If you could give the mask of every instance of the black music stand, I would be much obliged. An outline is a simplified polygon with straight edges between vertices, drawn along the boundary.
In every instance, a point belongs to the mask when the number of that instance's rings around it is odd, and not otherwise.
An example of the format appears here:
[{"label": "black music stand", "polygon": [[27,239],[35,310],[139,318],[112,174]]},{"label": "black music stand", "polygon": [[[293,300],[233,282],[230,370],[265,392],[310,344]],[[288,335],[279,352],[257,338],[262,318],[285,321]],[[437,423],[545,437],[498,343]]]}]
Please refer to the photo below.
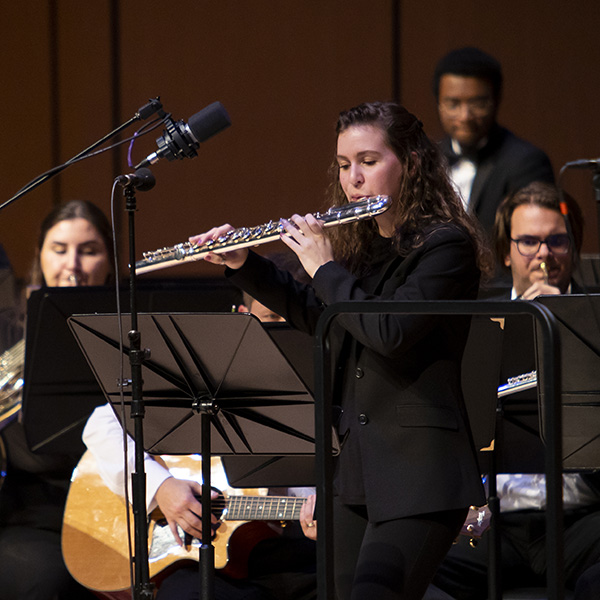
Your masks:
[{"label": "black music stand", "polygon": [[[149,314],[139,313],[140,325],[145,345],[151,349],[151,356],[143,363],[145,418],[144,429],[145,451],[154,454],[190,454],[198,452],[201,440],[197,418],[207,405],[212,405],[211,454],[314,454],[314,430],[313,399],[311,393],[255,317],[245,313],[213,313]],[[116,314],[102,315],[75,315],[69,319],[69,324],[84,353],[105,396],[113,406],[119,407],[120,386],[116,376],[121,361]],[[130,392],[125,381],[125,404],[129,405]],[[132,423],[127,415],[126,427],[130,432]],[[127,365],[124,371],[126,381],[130,377]],[[124,340],[125,354],[129,344]]]},{"label": "black music stand", "polygon": [[[563,428],[562,447],[562,465],[565,470],[586,470],[600,467],[600,402],[600,299],[600,294],[540,296],[535,300],[549,309],[555,317],[562,357],[561,364],[561,407]],[[536,384],[537,356],[540,351],[539,331],[531,317],[519,315],[507,318],[505,327],[504,378],[533,374],[532,387],[521,390],[506,385],[506,396],[501,403],[500,440],[498,472],[542,473],[546,424],[543,418],[544,392]]]},{"label": "black music stand", "polygon": [[[28,299],[23,399],[22,404],[25,434],[28,444],[33,451],[52,453],[76,452],[82,454],[85,449],[81,437],[84,425],[95,407],[107,402],[67,323],[67,318],[82,311],[82,306],[88,312],[111,313],[116,310],[115,290],[103,287],[62,288],[44,288],[33,292]],[[224,311],[239,300],[239,291],[223,279],[189,280],[167,280],[144,281],[138,288],[138,305],[144,311]],[[129,291],[120,290],[123,305],[129,302]]]},{"label": "black music stand", "polygon": [[495,424],[497,389],[500,375],[500,360],[503,336],[503,332],[499,322],[483,315],[473,315],[470,329],[463,356],[462,367],[462,386],[464,398],[482,473],[488,472],[490,449],[495,437]]},{"label": "black music stand", "polygon": [[[558,325],[557,330],[560,341],[562,358],[561,365],[561,394],[563,433],[563,467],[568,470],[586,470],[600,468],[600,294],[580,295],[572,294],[568,295],[539,297],[537,301],[552,311]],[[540,437],[545,441],[547,425],[543,417],[544,413],[541,407],[545,401],[544,391],[540,389]],[[536,329],[536,343],[539,344],[539,333]],[[543,373],[543,365],[538,375]]]},{"label": "black music stand", "polygon": [[80,312],[82,306],[89,306],[92,311],[99,306],[114,306],[114,292],[90,288],[49,288],[34,291],[28,300],[24,373],[23,405],[23,424],[28,445],[32,451],[48,453],[74,453],[81,455],[85,449],[81,436],[85,423],[95,407],[104,403],[103,395],[67,325],[67,318],[75,312]]},{"label": "black music stand", "polygon": [[[142,363],[143,391],[145,414],[143,425],[145,450],[158,454],[189,454],[201,451],[203,459],[203,486],[210,488],[210,456],[234,454],[263,455],[312,455],[315,450],[314,402],[311,393],[254,316],[242,313],[140,314],[139,329],[152,354]],[[70,317],[69,323],[108,401],[118,410],[122,386],[127,406],[131,404],[131,391],[128,387],[130,368],[120,351],[117,315],[82,315]],[[200,565],[202,590],[210,590],[214,569],[214,554],[210,539],[210,494],[203,492],[203,534]],[[126,410],[126,428],[131,433],[133,420]],[[122,360],[125,375],[123,381],[117,381]],[[128,342],[125,338],[123,355],[127,353]]]},{"label": "black music stand", "polygon": [[[316,486],[315,455],[260,455],[228,455],[220,458],[230,487],[252,488],[259,487],[279,487]],[[313,337],[296,329],[292,329],[287,323],[279,322],[261,324],[280,350],[289,361],[311,392],[314,388]]]},{"label": "black music stand", "polygon": [[[560,376],[558,370],[553,368],[558,362],[559,352],[555,337],[555,319],[546,307],[527,302],[464,301],[419,301],[344,302],[328,306],[319,318],[315,336],[315,394],[317,445],[317,478],[320,503],[316,510],[317,518],[321,523],[317,545],[317,575],[319,599],[328,599],[333,588],[332,573],[333,558],[331,529],[329,525],[332,515],[332,461],[325,449],[329,447],[329,437],[331,417],[330,395],[331,391],[331,358],[327,339],[332,321],[342,313],[359,314],[373,313],[384,314],[483,315],[498,317],[506,315],[527,314],[539,321],[541,342],[540,359],[548,368],[541,378],[541,384],[547,395],[547,401],[542,409],[547,413],[546,485],[547,493],[547,527],[548,569],[547,576],[550,598],[563,598],[564,578],[562,571],[562,538],[560,534],[562,518],[562,488],[560,484],[561,424],[556,397],[560,388]],[[494,590],[496,586],[490,585],[490,591]]]},{"label": "black music stand", "polygon": [[[563,470],[588,470],[600,467],[600,402],[600,329],[596,315],[600,315],[599,295],[571,295],[539,296],[535,302],[545,306],[552,312],[556,322],[556,333],[561,355],[560,368],[561,388],[553,392],[560,392],[562,433],[560,462]],[[545,471],[544,462],[547,423],[545,401],[546,392],[539,382],[544,380],[544,367],[539,358],[543,348],[539,323],[528,315],[509,315],[505,321],[502,373],[503,389],[498,401],[495,467],[489,479],[497,473],[541,473]],[[500,554],[499,541],[495,536],[492,541],[495,545],[489,558],[499,561]],[[533,375],[533,383],[523,386],[528,374]],[[490,571],[498,575],[500,566],[498,561]],[[516,379],[516,386],[507,384],[507,376]],[[495,597],[501,597],[497,587]]]},{"label": "black music stand", "polygon": [[534,382],[525,385],[521,383],[531,376],[535,377],[536,363],[534,324],[533,318],[527,315],[507,315],[504,326],[503,347],[501,362],[500,385],[498,395],[498,416],[496,426],[496,472],[501,473],[540,473],[544,471],[544,446],[540,437],[537,387]]}]

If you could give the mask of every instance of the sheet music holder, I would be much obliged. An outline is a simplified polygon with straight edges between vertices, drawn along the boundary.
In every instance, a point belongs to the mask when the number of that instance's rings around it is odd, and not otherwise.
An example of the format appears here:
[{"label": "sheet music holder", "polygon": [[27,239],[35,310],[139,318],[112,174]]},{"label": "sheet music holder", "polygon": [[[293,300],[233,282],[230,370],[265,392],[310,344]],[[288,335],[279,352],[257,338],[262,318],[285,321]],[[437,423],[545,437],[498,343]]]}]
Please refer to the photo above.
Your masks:
[{"label": "sheet music holder", "polygon": [[[67,323],[67,317],[82,312],[82,306],[89,312],[109,313],[115,310],[115,290],[108,288],[77,287],[73,288],[45,288],[32,292],[28,302],[23,398],[22,403],[24,426],[28,444],[32,450],[53,453],[83,451],[84,447],[81,436],[86,420],[94,408],[106,400]],[[143,281],[138,292],[138,303],[143,310],[170,311],[199,310],[222,311],[239,302],[240,291],[223,279],[188,280],[174,279]],[[127,305],[129,291],[121,290],[122,305]]]},{"label": "sheet music holder", "polygon": [[483,315],[473,315],[470,328],[463,356],[462,367],[462,386],[465,403],[482,472],[487,472],[488,468],[487,462],[487,450],[494,441],[498,382],[500,375],[500,359],[502,347],[503,333],[499,322]]},{"label": "sheet music holder", "polygon": [[[248,455],[226,455],[221,460],[229,485],[233,487],[249,488],[258,487],[292,487],[316,485],[315,464],[314,455],[297,455],[293,456],[273,455],[258,456]],[[312,393],[314,386],[313,342],[312,336],[291,328],[288,324],[282,322],[262,323],[264,328],[280,350],[286,357]]]},{"label": "sheet music holder", "polygon": [[[190,454],[200,452],[202,456],[203,524],[205,533],[210,529],[210,496],[204,492],[210,487],[210,456],[242,453],[253,454],[315,454],[315,414],[313,397],[295,371],[253,315],[244,313],[138,314],[137,327],[146,347],[152,349],[141,365],[144,418],[134,422],[129,410],[124,410],[125,427],[130,434],[134,425],[142,425],[145,450],[151,453],[166,454]],[[119,415],[120,398],[131,407],[132,393],[128,388],[130,365],[123,355],[127,353],[129,337],[119,329],[116,315],[83,315],[70,317],[69,323],[107,399]],[[209,535],[203,534],[199,562],[201,589],[210,593],[214,555]],[[122,315],[124,324],[129,315]]]},{"label": "sheet music holder", "polygon": [[[314,401],[305,384],[254,316],[242,313],[139,314],[139,327],[145,347],[151,348],[151,357],[144,361],[142,368],[144,385],[144,434],[145,450],[154,454],[191,454],[199,452],[201,445],[199,418],[205,404],[211,404],[215,409],[211,421],[211,454],[222,456],[231,454],[274,455],[314,455]],[[119,349],[119,334],[116,315],[82,315],[70,317],[69,323],[106,398],[119,414],[120,383],[117,376],[122,358]],[[123,363],[125,405],[129,405],[130,392],[127,388],[129,365]],[[131,434],[130,413],[126,410],[126,427]],[[129,344],[124,339],[125,352]]]},{"label": "sheet music holder", "polygon": [[93,310],[99,305],[107,305],[111,300],[114,305],[114,292],[89,288],[49,288],[34,291],[28,299],[23,399],[22,403],[23,421],[27,442],[32,450],[53,453],[74,452],[83,453],[85,447],[80,437],[86,420],[95,407],[105,402],[104,398],[67,325],[67,317],[74,312],[79,312],[82,306],[89,306]]},{"label": "sheet music holder", "polygon": [[[553,296],[540,296],[535,301],[548,307],[556,318],[561,350],[561,392],[563,431],[563,466],[565,470],[582,470],[600,467],[600,440],[597,435],[600,430],[600,360],[600,295],[565,294]],[[543,472],[545,426],[542,409],[543,394],[538,395],[538,387],[510,394],[503,401],[503,411],[498,472]],[[536,356],[539,351],[536,328],[531,317],[518,315],[506,319],[504,363],[503,367],[504,381],[508,375],[513,377],[538,370]]]},{"label": "sheet music holder", "polygon": [[[536,300],[549,308],[557,320],[561,351],[561,374],[562,388],[561,392],[563,431],[563,468],[578,470],[600,468],[600,294],[582,295],[571,294],[558,296],[542,296]],[[544,440],[546,425],[543,418],[544,412],[540,410],[541,419],[540,432]],[[544,401],[544,394],[540,393],[540,407]],[[543,376],[541,369],[537,377]]]},{"label": "sheet music holder", "polygon": [[[496,465],[498,473],[541,473],[545,471],[544,455],[545,451],[540,434],[539,422],[540,418],[537,387],[523,389],[511,386],[498,401],[499,408],[496,438]],[[516,380],[536,370],[536,349],[533,317],[526,315],[507,315],[505,319],[501,360],[500,383],[504,386],[510,380]]]}]

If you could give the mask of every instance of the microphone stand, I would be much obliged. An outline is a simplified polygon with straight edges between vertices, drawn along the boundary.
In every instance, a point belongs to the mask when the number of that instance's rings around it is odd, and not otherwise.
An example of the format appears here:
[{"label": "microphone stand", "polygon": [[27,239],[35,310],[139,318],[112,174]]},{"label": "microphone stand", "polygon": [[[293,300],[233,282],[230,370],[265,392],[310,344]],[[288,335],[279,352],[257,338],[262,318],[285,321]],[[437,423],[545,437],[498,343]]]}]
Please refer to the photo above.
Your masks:
[{"label": "microphone stand", "polygon": [[137,111],[133,117],[103,137],[99,140],[64,163],[37,177],[25,186],[9,199],[0,205],[0,211],[12,203],[64,170],[69,166],[89,154],[110,139],[117,135],[136,121],[145,119],[157,112],[162,119],[167,115],[162,110],[162,105],[158,98],[151,100]]},{"label": "microphone stand", "polygon": [[[147,520],[145,499],[146,479],[144,467],[143,432],[142,421],[144,414],[142,399],[142,389],[141,366],[149,351],[142,351],[140,334],[137,328],[137,309],[135,267],[135,237],[134,214],[136,209],[135,190],[135,181],[131,180],[124,187],[124,195],[126,199],[126,209],[129,214],[129,246],[131,329],[128,334],[130,345],[129,355],[131,368],[132,400],[132,415],[134,422],[136,472],[132,476],[132,494],[135,530],[135,585],[134,594],[135,600],[152,600],[153,594],[149,576]],[[137,111],[133,117],[66,162],[36,177],[9,199],[0,206],[1,210],[61,172],[69,166],[87,155],[136,121],[147,118],[156,112],[162,120],[166,116],[157,97],[151,100]]]},{"label": "microphone stand", "polygon": [[598,233],[600,239],[600,167],[596,167],[594,174],[592,178],[592,184],[594,188],[595,192],[595,196],[597,209]]},{"label": "microphone stand", "polygon": [[134,518],[134,553],[135,575],[134,600],[151,600],[153,596],[153,586],[150,582],[149,571],[147,517],[145,496],[146,492],[146,477],[144,466],[143,421],[145,413],[142,395],[142,363],[149,355],[149,349],[141,350],[141,337],[138,327],[135,258],[135,222],[136,200],[134,183],[130,182],[124,186],[123,193],[126,199],[126,209],[128,217],[129,262],[130,266],[130,306],[131,328],[128,333],[129,345],[129,359],[131,370],[131,384],[132,388],[131,415],[134,425],[135,471],[132,475],[132,506]]}]

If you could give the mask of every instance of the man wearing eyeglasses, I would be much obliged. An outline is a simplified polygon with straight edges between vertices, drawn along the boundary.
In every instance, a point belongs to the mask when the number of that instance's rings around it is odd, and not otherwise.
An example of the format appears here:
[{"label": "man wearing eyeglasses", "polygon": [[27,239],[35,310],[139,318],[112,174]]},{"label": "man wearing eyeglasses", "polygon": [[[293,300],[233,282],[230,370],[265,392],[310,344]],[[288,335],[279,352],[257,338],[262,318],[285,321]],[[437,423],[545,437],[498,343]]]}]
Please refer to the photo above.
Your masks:
[{"label": "man wearing eyeglasses", "polygon": [[490,233],[497,208],[504,197],[533,181],[542,181],[553,183],[554,177],[551,163],[545,153],[498,124],[496,120],[502,92],[502,71],[498,60],[479,49],[467,47],[452,51],[438,62],[433,79],[433,89],[438,105],[438,114],[446,136],[440,144],[449,162],[450,174],[467,207],[475,213],[486,230]]},{"label": "man wearing eyeglasses", "polygon": [[579,206],[568,194],[564,194],[564,204],[566,208],[573,239],[569,235],[565,218],[560,210],[558,191],[554,186],[540,182],[535,182],[505,198],[497,213],[494,228],[495,249],[498,262],[511,272],[512,282],[511,299],[521,299],[530,300],[540,295],[554,295],[581,291],[572,277],[581,248],[583,231],[583,218]]}]

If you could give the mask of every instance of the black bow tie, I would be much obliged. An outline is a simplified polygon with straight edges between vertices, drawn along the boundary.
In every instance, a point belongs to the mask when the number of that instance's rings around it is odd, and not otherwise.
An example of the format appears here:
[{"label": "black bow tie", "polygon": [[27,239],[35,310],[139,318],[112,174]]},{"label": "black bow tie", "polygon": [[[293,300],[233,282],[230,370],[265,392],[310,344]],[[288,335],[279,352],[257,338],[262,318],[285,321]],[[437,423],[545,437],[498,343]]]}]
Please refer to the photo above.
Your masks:
[{"label": "black bow tie", "polygon": [[463,150],[459,153],[455,153],[453,149],[449,149],[451,150],[445,154],[447,158],[450,166],[454,166],[459,160],[463,158],[472,162],[478,165],[480,155],[480,151],[471,149]]}]

